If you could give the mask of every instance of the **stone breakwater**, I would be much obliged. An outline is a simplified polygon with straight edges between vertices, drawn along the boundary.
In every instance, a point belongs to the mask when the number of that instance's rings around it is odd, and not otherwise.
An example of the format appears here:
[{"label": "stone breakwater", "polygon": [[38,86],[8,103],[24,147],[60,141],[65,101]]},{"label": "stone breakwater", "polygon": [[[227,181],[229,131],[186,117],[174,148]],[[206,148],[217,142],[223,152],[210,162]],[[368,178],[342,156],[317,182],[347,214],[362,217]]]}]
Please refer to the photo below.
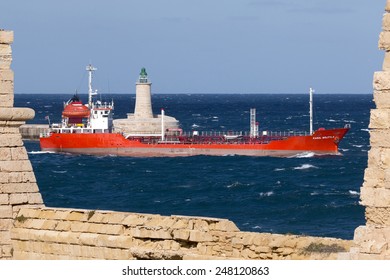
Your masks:
[{"label": "stone breakwater", "polygon": [[16,218],[11,234],[14,259],[166,259],[170,260],[225,259],[337,259],[340,252],[347,252],[354,242],[338,239],[264,233],[241,232],[230,220],[200,217],[170,216],[103,211],[47,208],[40,209],[21,209]]}]

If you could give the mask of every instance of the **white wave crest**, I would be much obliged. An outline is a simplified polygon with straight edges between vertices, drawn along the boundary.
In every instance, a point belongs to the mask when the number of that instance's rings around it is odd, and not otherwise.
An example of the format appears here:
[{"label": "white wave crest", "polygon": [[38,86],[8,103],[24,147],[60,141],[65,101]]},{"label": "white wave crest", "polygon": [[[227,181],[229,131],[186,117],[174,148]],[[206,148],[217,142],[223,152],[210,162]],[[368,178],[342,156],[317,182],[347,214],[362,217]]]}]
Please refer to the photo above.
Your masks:
[{"label": "white wave crest", "polygon": [[284,171],[287,169],[283,168],[275,168],[274,171]]},{"label": "white wave crest", "polygon": [[360,195],[360,193],[356,191],[349,190],[349,194],[354,195]]},{"label": "white wave crest", "polygon": [[53,173],[62,174],[67,173],[66,169],[65,171],[59,170],[60,171],[52,170]]},{"label": "white wave crest", "polygon": [[56,152],[50,151],[31,151],[27,153],[30,154],[51,154]]},{"label": "white wave crest", "polygon": [[351,146],[359,148],[363,147],[363,145],[356,145],[354,144]]},{"label": "white wave crest", "polygon": [[274,195],[274,192],[272,191],[268,191],[270,192],[262,192],[258,194],[262,197],[268,197]]},{"label": "white wave crest", "polygon": [[310,164],[302,164],[301,166],[295,167],[293,168],[296,170],[303,170],[313,168],[319,168],[315,166]]},{"label": "white wave crest", "polygon": [[232,188],[244,186],[249,186],[249,184],[244,184],[237,181],[227,186],[227,188]]},{"label": "white wave crest", "polygon": [[291,158],[310,158],[315,156],[315,153],[313,152],[302,152],[304,153],[300,153],[290,157]]}]

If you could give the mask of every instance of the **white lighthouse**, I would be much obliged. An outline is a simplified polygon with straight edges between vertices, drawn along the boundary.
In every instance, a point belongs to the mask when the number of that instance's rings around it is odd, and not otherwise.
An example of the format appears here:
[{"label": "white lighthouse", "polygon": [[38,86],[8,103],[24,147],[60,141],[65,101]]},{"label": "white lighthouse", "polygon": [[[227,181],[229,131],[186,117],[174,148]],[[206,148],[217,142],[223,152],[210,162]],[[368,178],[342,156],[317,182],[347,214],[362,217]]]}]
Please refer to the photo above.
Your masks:
[{"label": "white lighthouse", "polygon": [[175,118],[168,116],[163,113],[156,115],[153,114],[151,98],[151,83],[149,79],[145,68],[142,68],[138,79],[136,83],[136,97],[134,113],[127,113],[127,119],[118,119],[114,120],[114,131],[122,133],[128,136],[161,136],[163,140],[166,130],[179,128],[179,123]]},{"label": "white lighthouse", "polygon": [[135,118],[153,118],[152,106],[151,101],[151,82],[149,82],[147,75],[146,69],[142,67],[139,77],[138,81],[136,83],[136,98],[135,109],[134,114]]}]

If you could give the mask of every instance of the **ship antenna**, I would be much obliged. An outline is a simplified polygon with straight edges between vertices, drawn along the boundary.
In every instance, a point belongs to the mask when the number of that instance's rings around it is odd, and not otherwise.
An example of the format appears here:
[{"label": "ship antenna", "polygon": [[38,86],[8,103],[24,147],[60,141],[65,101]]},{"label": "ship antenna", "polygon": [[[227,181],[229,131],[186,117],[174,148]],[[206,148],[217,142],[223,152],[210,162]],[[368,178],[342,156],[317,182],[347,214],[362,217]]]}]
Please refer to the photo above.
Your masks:
[{"label": "ship antenna", "polygon": [[314,89],[310,88],[309,92],[310,96],[310,103],[309,101],[310,105],[310,135],[314,134],[313,133],[313,97]]},{"label": "ship antenna", "polygon": [[162,142],[165,141],[165,133],[164,120],[165,112],[163,108],[161,110],[161,140]]},{"label": "ship antenna", "polygon": [[94,68],[90,63],[86,68],[86,69],[89,73],[88,86],[88,104],[91,109],[92,107],[92,96],[97,94],[95,93],[97,92],[93,92],[92,87],[92,72],[98,69],[96,68]]}]

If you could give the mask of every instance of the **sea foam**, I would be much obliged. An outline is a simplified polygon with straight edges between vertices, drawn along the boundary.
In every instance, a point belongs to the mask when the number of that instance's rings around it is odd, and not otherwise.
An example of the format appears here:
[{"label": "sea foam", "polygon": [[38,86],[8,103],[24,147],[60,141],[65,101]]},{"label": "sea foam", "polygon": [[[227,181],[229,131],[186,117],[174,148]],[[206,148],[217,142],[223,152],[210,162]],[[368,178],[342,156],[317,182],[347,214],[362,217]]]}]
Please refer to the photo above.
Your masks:
[{"label": "sea foam", "polygon": [[302,164],[301,166],[295,167],[293,168],[296,170],[303,170],[313,168],[319,168],[315,166],[310,164]]}]

